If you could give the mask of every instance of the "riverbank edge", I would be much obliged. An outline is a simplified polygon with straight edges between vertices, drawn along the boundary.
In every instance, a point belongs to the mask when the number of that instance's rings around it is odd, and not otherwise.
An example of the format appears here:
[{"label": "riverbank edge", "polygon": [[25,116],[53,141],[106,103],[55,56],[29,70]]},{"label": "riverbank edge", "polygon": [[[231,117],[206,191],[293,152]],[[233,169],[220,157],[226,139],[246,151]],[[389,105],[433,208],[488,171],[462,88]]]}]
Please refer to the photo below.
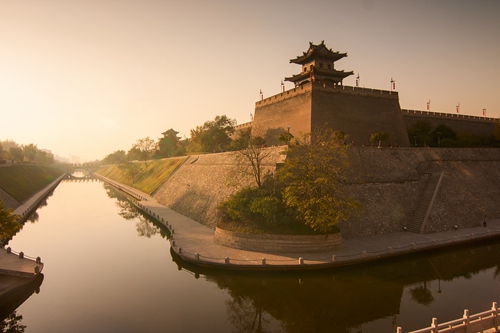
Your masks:
[{"label": "riverbank edge", "polygon": [[[35,259],[27,256],[23,253],[22,258],[18,256],[21,252],[17,252],[5,249],[5,244],[1,243],[5,251],[0,252],[0,275],[10,275],[21,276],[27,278],[35,278],[42,272],[44,265],[39,257]],[[51,191],[53,191],[66,176],[66,174],[63,174],[44,188],[34,194],[27,200],[13,211],[13,214],[20,215],[19,222],[24,222],[31,213],[36,210],[41,201],[47,197]],[[8,259],[12,256],[20,258],[16,261],[22,260],[22,266],[17,262],[13,262]]]},{"label": "riverbank edge", "polygon": [[172,252],[184,261],[202,267],[208,267],[226,270],[259,271],[315,270],[335,268],[355,265],[428,251],[438,250],[447,247],[496,238],[500,238],[500,220],[490,220],[487,227],[480,226],[476,227],[428,234],[416,234],[409,232],[399,232],[388,234],[355,238],[344,241],[344,246],[340,250],[321,253],[280,253],[249,251],[234,249],[215,244],[212,239],[215,231],[160,204],[152,197],[135,189],[116,182],[99,175],[95,175],[100,179],[132,197],[132,203],[140,209],[165,225],[171,232],[170,244]]}]

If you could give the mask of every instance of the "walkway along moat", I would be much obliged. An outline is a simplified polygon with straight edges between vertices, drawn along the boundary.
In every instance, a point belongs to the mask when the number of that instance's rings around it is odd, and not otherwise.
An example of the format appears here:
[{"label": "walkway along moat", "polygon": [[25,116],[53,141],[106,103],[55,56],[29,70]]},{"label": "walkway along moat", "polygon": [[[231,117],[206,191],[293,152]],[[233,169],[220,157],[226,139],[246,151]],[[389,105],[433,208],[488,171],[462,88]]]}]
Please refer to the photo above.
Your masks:
[{"label": "walkway along moat", "polygon": [[213,242],[214,230],[207,227],[160,204],[152,197],[137,190],[96,174],[99,178],[133,197],[135,205],[166,225],[170,230],[172,236],[170,240],[172,251],[182,259],[195,265],[234,270],[296,270],[319,269],[351,265],[424,251],[435,249],[457,244],[493,238],[500,237],[500,219],[487,221],[487,227],[480,226],[472,228],[462,229],[430,234],[417,234],[409,232],[402,232],[350,239],[344,240],[342,249],[319,253],[267,253],[241,250],[218,245]]}]

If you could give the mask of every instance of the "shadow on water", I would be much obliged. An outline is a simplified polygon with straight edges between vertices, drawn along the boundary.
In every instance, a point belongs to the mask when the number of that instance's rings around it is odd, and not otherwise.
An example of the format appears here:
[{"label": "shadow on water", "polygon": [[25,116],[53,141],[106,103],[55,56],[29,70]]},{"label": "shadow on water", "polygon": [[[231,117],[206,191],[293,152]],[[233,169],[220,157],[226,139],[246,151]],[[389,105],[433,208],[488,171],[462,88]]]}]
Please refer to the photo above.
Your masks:
[{"label": "shadow on water", "polygon": [[269,317],[279,321],[283,330],[287,332],[353,332],[363,324],[382,318],[393,318],[394,330],[397,316],[400,312],[402,298],[406,288],[412,302],[427,306],[433,302],[434,296],[427,283],[434,280],[441,282],[462,278],[469,279],[474,275],[488,269],[494,268],[494,275],[498,279],[500,272],[500,245],[497,240],[486,243],[465,245],[419,257],[415,256],[396,259],[354,267],[315,272],[261,273],[224,271],[197,266],[183,261],[171,250],[172,258],[177,264],[179,270],[183,269],[191,272],[197,278],[201,277],[217,284],[220,289],[227,291],[231,298],[227,303],[228,317],[241,332],[264,332]]},{"label": "shadow on water", "polygon": [[44,278],[43,274],[39,274],[35,279],[26,278],[14,276],[0,275],[0,286],[9,288],[11,290],[1,294],[0,303],[0,332],[24,332],[25,326],[21,324],[22,316],[16,313],[16,309],[30,297],[34,293],[39,293],[41,284],[42,284]]}]

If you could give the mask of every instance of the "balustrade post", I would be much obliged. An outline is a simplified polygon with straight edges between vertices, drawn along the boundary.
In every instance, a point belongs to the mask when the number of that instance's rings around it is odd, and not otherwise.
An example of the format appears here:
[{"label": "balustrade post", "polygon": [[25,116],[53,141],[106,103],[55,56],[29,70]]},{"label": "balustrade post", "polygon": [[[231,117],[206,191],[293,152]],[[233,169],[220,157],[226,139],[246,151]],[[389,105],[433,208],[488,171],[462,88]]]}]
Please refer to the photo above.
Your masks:
[{"label": "balustrade post", "polygon": [[470,320],[469,315],[469,311],[470,310],[466,309],[464,311],[463,320],[464,318],[465,329],[465,333],[469,333],[469,326]]},{"label": "balustrade post", "polygon": [[229,264],[230,262],[230,258],[229,257],[225,257],[225,264]]},{"label": "balustrade post", "polygon": [[398,326],[397,329],[396,333],[402,333],[402,328]]},{"label": "balustrade post", "polygon": [[498,317],[498,311],[497,304],[498,303],[494,302],[492,304],[492,312],[494,317],[493,321],[495,330],[497,330],[498,326],[499,326]]},{"label": "balustrade post", "polygon": [[195,260],[197,260],[198,262],[199,258],[199,253],[195,253]]},{"label": "balustrade post", "polygon": [[431,325],[431,329],[432,333],[438,333],[438,331],[437,318],[432,318]]},{"label": "balustrade post", "polygon": [[266,264],[266,258],[262,258],[262,265],[265,266]]},{"label": "balustrade post", "polygon": [[299,265],[303,265],[304,263],[303,259],[301,256],[299,259]]}]

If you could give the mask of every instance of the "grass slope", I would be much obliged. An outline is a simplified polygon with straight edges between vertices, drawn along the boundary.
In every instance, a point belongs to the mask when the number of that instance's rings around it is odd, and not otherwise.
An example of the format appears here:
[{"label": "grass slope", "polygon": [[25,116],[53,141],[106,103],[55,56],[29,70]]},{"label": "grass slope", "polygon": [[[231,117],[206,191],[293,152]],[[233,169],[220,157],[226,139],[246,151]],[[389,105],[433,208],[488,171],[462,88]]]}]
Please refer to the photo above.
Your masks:
[{"label": "grass slope", "polygon": [[53,166],[31,165],[16,165],[9,167],[0,167],[0,187],[19,202],[23,202],[29,198],[34,194],[49,184],[65,172]]},{"label": "grass slope", "polygon": [[177,167],[187,159],[187,157],[183,157],[179,158],[172,158],[149,161],[147,168],[143,162],[134,162],[139,164],[140,172],[133,184],[130,177],[128,177],[125,170],[119,168],[119,165],[111,165],[102,167],[97,170],[96,173],[109,178],[113,180],[133,187],[147,193],[152,193],[168,178]]}]

